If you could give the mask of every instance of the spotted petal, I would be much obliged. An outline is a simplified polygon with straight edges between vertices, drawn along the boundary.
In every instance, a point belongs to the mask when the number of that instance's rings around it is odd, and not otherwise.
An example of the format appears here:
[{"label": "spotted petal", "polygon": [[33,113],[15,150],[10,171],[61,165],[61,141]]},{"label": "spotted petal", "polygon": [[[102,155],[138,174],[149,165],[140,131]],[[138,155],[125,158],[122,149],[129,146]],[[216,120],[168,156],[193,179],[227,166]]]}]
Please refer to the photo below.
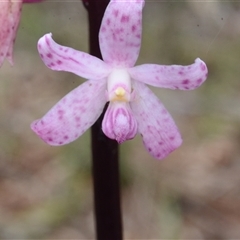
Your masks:
[{"label": "spotted petal", "polygon": [[142,136],[144,145],[149,152],[152,156],[158,159],[162,159],[170,153],[181,145],[182,141],[180,134],[172,118],[168,112],[159,100],[145,84],[139,82],[133,81],[133,88],[135,93],[135,97],[130,104],[133,112],[135,116],[138,123],[138,130]]},{"label": "spotted petal", "polygon": [[126,1],[116,0],[112,0],[108,5],[108,6],[103,17],[101,26],[99,34],[99,40],[102,56],[105,62],[113,66],[130,67],[134,66],[139,54],[141,44],[142,22],[142,11],[144,4],[144,0],[130,0]]},{"label": "spotted petal", "polygon": [[106,77],[111,70],[109,66],[101,60],[89,54],[75,50],[71,48],[62,46],[56,43],[52,38],[52,33],[43,36],[38,42],[38,50],[41,57],[46,66],[53,70],[60,71],[65,71],[74,73],[79,76],[84,78],[91,79],[101,79]]},{"label": "spotted petal", "polygon": [[18,27],[20,19],[22,3],[21,1],[4,0],[6,1],[0,1],[0,67],[6,57],[12,66],[13,64],[13,60],[12,56],[13,52],[13,45],[15,40]]},{"label": "spotted petal", "polygon": [[194,89],[198,87],[206,80],[208,71],[206,64],[202,60],[198,58],[192,65],[186,66],[173,65],[169,66],[152,64],[145,64],[131,68],[129,72],[132,78],[136,80],[153,86],[173,89],[190,90]]},{"label": "spotted petal", "polygon": [[89,127],[91,127],[98,118],[102,112],[106,101],[105,93],[106,85],[106,80],[98,81],[91,80],[84,83],[72,91],[68,94],[61,100],[41,119],[34,121],[31,126],[32,130],[44,141],[49,144],[57,146],[62,145],[69,143],[73,141],[83,134]]}]

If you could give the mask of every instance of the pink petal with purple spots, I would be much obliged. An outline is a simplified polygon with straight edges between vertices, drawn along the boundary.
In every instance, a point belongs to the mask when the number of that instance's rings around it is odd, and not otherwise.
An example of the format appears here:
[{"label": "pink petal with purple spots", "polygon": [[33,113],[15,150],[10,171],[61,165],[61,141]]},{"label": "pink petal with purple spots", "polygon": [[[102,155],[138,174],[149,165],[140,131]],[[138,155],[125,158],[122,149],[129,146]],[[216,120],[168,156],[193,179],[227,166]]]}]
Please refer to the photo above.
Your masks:
[{"label": "pink petal with purple spots", "polygon": [[32,130],[44,141],[49,144],[57,146],[67,144],[75,140],[80,136],[90,127],[91,127],[98,118],[102,112],[106,101],[105,93],[106,85],[106,81],[99,81],[89,80],[78,87],[72,91],[68,94],[62,99],[42,118],[33,122],[31,125]]},{"label": "pink petal with purple spots", "polygon": [[182,141],[180,134],[171,116],[159,100],[145,84],[139,82],[133,81],[133,88],[135,92],[135,97],[130,104],[134,115],[138,123],[138,131],[142,136],[144,145],[149,152],[152,156],[158,159],[163,159],[169,154],[181,145]]},{"label": "pink petal with purple spots", "polygon": [[71,48],[62,46],[56,43],[52,38],[52,33],[43,36],[38,42],[38,49],[40,56],[47,67],[53,70],[60,71],[65,71],[74,73],[79,76],[84,78],[96,80],[94,79],[101,79],[106,77],[112,69],[108,65],[101,60],[87,53],[75,50]]},{"label": "pink petal with purple spots", "polygon": [[0,4],[0,67],[6,57],[12,66],[13,64],[13,47],[15,40],[20,19],[21,13],[22,1],[17,1],[7,0],[5,1],[1,1]]},{"label": "pink petal with purple spots", "polygon": [[119,143],[121,143],[127,140],[134,138],[137,133],[137,123],[133,115],[128,103],[122,102],[110,102],[110,103],[105,114],[102,124],[102,129],[105,135],[109,137],[110,139],[114,139]]},{"label": "pink petal with purple spots", "polygon": [[130,74],[133,79],[153,86],[165,88],[185,90],[190,90],[194,89],[198,87],[206,80],[208,72],[206,65],[202,60],[198,58],[192,65],[187,66],[173,65],[169,66],[152,64],[146,64],[134,67],[128,70]]},{"label": "pink petal with purple spots", "polygon": [[134,66],[139,54],[141,44],[142,24],[142,11],[144,4],[144,0],[140,0],[122,1],[116,0],[109,3],[102,20],[102,22],[99,34],[99,42],[102,55],[104,61],[112,66],[130,67]]}]

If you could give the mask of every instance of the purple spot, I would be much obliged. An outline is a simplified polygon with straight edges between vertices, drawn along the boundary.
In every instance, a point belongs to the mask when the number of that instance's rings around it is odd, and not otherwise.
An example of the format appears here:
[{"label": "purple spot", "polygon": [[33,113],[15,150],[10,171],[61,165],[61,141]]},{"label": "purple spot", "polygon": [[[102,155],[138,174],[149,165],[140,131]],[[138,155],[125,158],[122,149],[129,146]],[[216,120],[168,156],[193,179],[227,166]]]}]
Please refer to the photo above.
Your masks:
[{"label": "purple spot", "polygon": [[182,84],[189,84],[190,81],[187,79],[186,79],[182,81]]},{"label": "purple spot", "polygon": [[105,32],[106,30],[105,26],[104,28],[103,26],[101,29],[101,32]]},{"label": "purple spot", "polygon": [[46,42],[49,47],[50,45],[49,39],[47,39],[46,37]]},{"label": "purple spot", "polygon": [[114,10],[113,13],[115,17],[117,17],[119,12],[118,10]]},{"label": "purple spot", "polygon": [[167,110],[165,109],[163,109],[162,112],[162,114],[167,114]]},{"label": "purple spot", "polygon": [[113,35],[113,40],[116,41],[116,35],[113,31],[112,37]]},{"label": "purple spot", "polygon": [[107,22],[108,27],[109,26],[111,22],[111,21],[108,17]]},{"label": "purple spot", "polygon": [[158,153],[156,157],[158,158],[162,157],[161,156],[160,152],[159,155]]},{"label": "purple spot", "polygon": [[66,113],[62,110],[58,110],[58,115],[59,115],[58,119],[61,120],[62,120],[63,116],[64,113]]},{"label": "purple spot", "polygon": [[161,147],[163,144],[163,142],[158,142],[158,143]]},{"label": "purple spot", "polygon": [[80,117],[75,117],[75,121],[78,122],[80,121]]},{"label": "purple spot", "polygon": [[181,71],[179,71],[178,74],[181,75],[184,73]]},{"label": "purple spot", "polygon": [[51,53],[48,53],[47,56],[48,58],[52,58],[53,57]]},{"label": "purple spot", "polygon": [[66,113],[62,110],[58,110],[58,114],[60,115],[64,115],[62,114]]},{"label": "purple spot", "polygon": [[201,64],[201,70],[204,71],[205,71],[206,67],[202,62]]},{"label": "purple spot", "polygon": [[62,61],[58,60],[57,63],[59,65],[63,64],[62,63]]},{"label": "purple spot", "polygon": [[129,16],[125,15],[124,14],[121,18],[121,23],[125,23],[129,22]]},{"label": "purple spot", "polygon": [[201,84],[203,80],[201,78],[196,81],[198,82],[196,83]]},{"label": "purple spot", "polygon": [[38,48],[41,49],[42,48],[40,43],[39,45],[38,43]]},{"label": "purple spot", "polygon": [[46,123],[42,120],[40,121],[43,126],[44,124]]},{"label": "purple spot", "polygon": [[58,144],[62,145],[63,143],[61,140]]},{"label": "purple spot", "polygon": [[66,134],[64,137],[65,140],[69,139],[69,138]]},{"label": "purple spot", "polygon": [[54,140],[51,138],[46,139],[50,142],[52,142]]},{"label": "purple spot", "polygon": [[168,138],[171,140],[172,142],[175,138],[175,136],[172,136]]},{"label": "purple spot", "polygon": [[132,27],[132,32],[135,32],[136,28],[136,26],[134,24]]},{"label": "purple spot", "polygon": [[43,60],[44,58],[44,56],[41,52],[40,56]]},{"label": "purple spot", "polygon": [[153,150],[150,148],[148,148],[148,151],[151,152]]}]

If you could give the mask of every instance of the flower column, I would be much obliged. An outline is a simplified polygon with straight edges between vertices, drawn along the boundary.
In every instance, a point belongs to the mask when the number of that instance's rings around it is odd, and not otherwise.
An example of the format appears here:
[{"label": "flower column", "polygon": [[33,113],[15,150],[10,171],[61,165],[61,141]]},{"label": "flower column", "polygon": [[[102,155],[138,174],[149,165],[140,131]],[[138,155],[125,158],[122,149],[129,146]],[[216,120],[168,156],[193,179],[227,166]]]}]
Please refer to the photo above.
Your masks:
[{"label": "flower column", "polygon": [[[95,220],[97,239],[110,239],[119,240],[123,239],[122,234],[121,209],[120,200],[119,171],[118,146],[116,141],[110,139],[105,136],[102,131],[102,122],[105,110],[92,128],[92,147],[93,169],[94,193],[95,215]],[[104,12],[110,0],[103,0],[99,1],[93,0],[89,0],[87,3],[85,0],[85,6],[87,6],[89,17],[90,53],[98,58],[102,58],[99,46],[98,37],[99,30]]]}]

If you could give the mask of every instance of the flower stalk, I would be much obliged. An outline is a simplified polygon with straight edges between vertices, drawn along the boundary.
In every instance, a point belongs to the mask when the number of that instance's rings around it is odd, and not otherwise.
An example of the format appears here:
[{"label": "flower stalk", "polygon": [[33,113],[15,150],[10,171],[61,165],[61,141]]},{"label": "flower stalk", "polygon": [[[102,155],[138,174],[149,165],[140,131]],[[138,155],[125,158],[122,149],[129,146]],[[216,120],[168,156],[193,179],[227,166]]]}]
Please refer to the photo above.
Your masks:
[{"label": "flower stalk", "polygon": [[[110,239],[119,240],[123,239],[122,232],[121,206],[120,199],[119,163],[118,144],[117,142],[106,137],[102,130],[102,122],[107,106],[106,106],[100,117],[92,127],[91,135],[92,139],[92,148],[93,170],[94,196],[95,219],[96,235],[97,239],[105,240]],[[89,0],[87,5],[89,20],[89,32],[90,54],[99,58],[102,58],[99,46],[98,38],[99,30],[104,12],[110,0],[100,0],[102,1]]]}]

